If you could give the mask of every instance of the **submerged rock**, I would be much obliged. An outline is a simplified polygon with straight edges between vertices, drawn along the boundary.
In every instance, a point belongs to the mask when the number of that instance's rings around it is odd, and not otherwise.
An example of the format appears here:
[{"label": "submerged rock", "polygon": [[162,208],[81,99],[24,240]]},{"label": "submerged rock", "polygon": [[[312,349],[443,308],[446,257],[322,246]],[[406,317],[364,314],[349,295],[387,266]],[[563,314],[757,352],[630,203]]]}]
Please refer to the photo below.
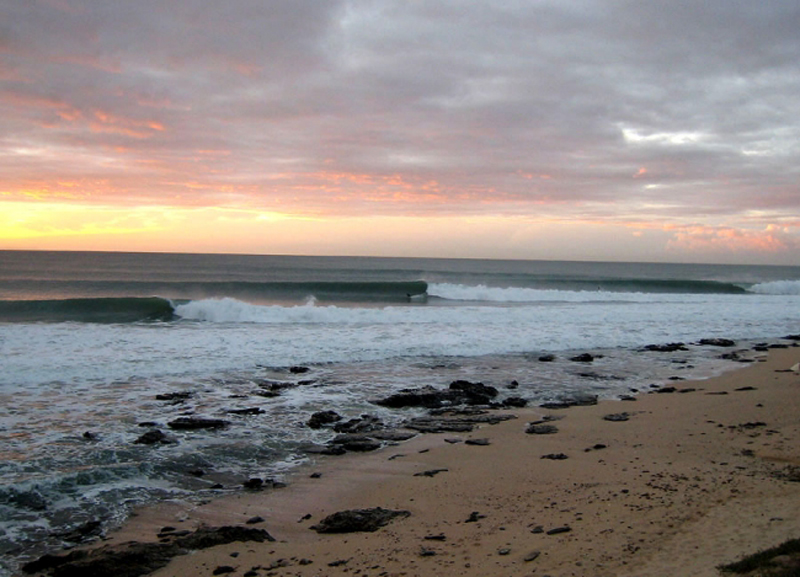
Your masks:
[{"label": "submerged rock", "polygon": [[336,412],[331,410],[321,411],[313,413],[307,422],[307,426],[313,429],[319,429],[325,426],[341,421],[343,417]]},{"label": "submerged rock", "polygon": [[310,528],[320,533],[373,532],[386,525],[396,518],[404,518],[411,515],[410,511],[400,510],[392,510],[376,507],[377,508],[349,510],[338,512],[328,516]]},{"label": "submerged rock", "polygon": [[182,430],[213,429],[226,428],[231,422],[220,419],[214,419],[199,417],[180,417],[168,423],[168,425],[171,429]]},{"label": "submerged rock", "polygon": [[705,339],[701,339],[699,342],[700,345],[710,346],[725,347],[731,347],[736,345],[736,342],[732,340],[723,338],[707,338]]}]

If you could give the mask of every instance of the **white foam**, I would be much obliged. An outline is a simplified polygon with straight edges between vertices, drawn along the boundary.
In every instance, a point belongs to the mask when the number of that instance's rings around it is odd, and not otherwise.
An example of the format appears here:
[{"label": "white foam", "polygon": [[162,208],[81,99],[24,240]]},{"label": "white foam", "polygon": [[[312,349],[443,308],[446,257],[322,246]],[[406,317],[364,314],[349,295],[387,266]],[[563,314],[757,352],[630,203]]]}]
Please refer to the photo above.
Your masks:
[{"label": "white foam", "polygon": [[784,280],[782,281],[775,281],[756,284],[750,288],[750,292],[758,294],[771,295],[800,295],[800,280]]},{"label": "white foam", "polygon": [[[428,295],[454,301],[471,302],[504,303],[568,302],[617,302],[621,301],[640,302],[651,301],[654,297],[653,293],[617,292],[594,290],[578,291],[572,290],[538,289],[521,287],[492,287],[485,285],[469,285],[446,283],[430,283],[428,290]],[[686,295],[674,295],[662,294],[657,296],[661,300],[677,301],[684,299]]]}]

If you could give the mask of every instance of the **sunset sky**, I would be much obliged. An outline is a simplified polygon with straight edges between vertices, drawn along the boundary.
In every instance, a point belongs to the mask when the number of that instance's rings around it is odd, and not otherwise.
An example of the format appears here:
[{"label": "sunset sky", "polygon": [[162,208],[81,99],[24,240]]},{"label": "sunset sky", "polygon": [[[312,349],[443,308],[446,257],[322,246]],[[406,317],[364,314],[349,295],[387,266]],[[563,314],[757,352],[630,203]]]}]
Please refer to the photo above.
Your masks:
[{"label": "sunset sky", "polygon": [[800,264],[800,2],[723,0],[538,0],[493,2],[465,0],[180,0],[0,0],[0,249],[51,249],[462,257]]}]

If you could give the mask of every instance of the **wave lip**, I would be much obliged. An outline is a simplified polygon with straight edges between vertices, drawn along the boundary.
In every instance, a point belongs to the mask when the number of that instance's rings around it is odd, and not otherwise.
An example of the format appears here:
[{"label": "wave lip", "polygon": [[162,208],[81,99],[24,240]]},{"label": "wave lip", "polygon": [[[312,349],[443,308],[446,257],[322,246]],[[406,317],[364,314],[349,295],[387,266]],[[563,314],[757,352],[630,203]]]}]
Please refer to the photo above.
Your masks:
[{"label": "wave lip", "polygon": [[146,321],[165,321],[174,319],[174,306],[169,300],[158,297],[106,297],[102,298],[80,298],[47,300],[0,301],[0,322],[73,322],[96,323],[126,323]]}]

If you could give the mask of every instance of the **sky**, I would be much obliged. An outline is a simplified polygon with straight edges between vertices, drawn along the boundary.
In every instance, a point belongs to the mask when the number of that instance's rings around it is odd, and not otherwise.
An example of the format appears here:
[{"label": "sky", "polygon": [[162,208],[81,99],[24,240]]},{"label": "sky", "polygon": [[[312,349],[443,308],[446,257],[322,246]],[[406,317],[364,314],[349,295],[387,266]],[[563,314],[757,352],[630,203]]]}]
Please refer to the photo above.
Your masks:
[{"label": "sky", "polygon": [[783,0],[537,0],[492,2],[471,0],[180,0],[0,0],[0,249],[97,250],[741,263],[800,264],[800,2]]}]

